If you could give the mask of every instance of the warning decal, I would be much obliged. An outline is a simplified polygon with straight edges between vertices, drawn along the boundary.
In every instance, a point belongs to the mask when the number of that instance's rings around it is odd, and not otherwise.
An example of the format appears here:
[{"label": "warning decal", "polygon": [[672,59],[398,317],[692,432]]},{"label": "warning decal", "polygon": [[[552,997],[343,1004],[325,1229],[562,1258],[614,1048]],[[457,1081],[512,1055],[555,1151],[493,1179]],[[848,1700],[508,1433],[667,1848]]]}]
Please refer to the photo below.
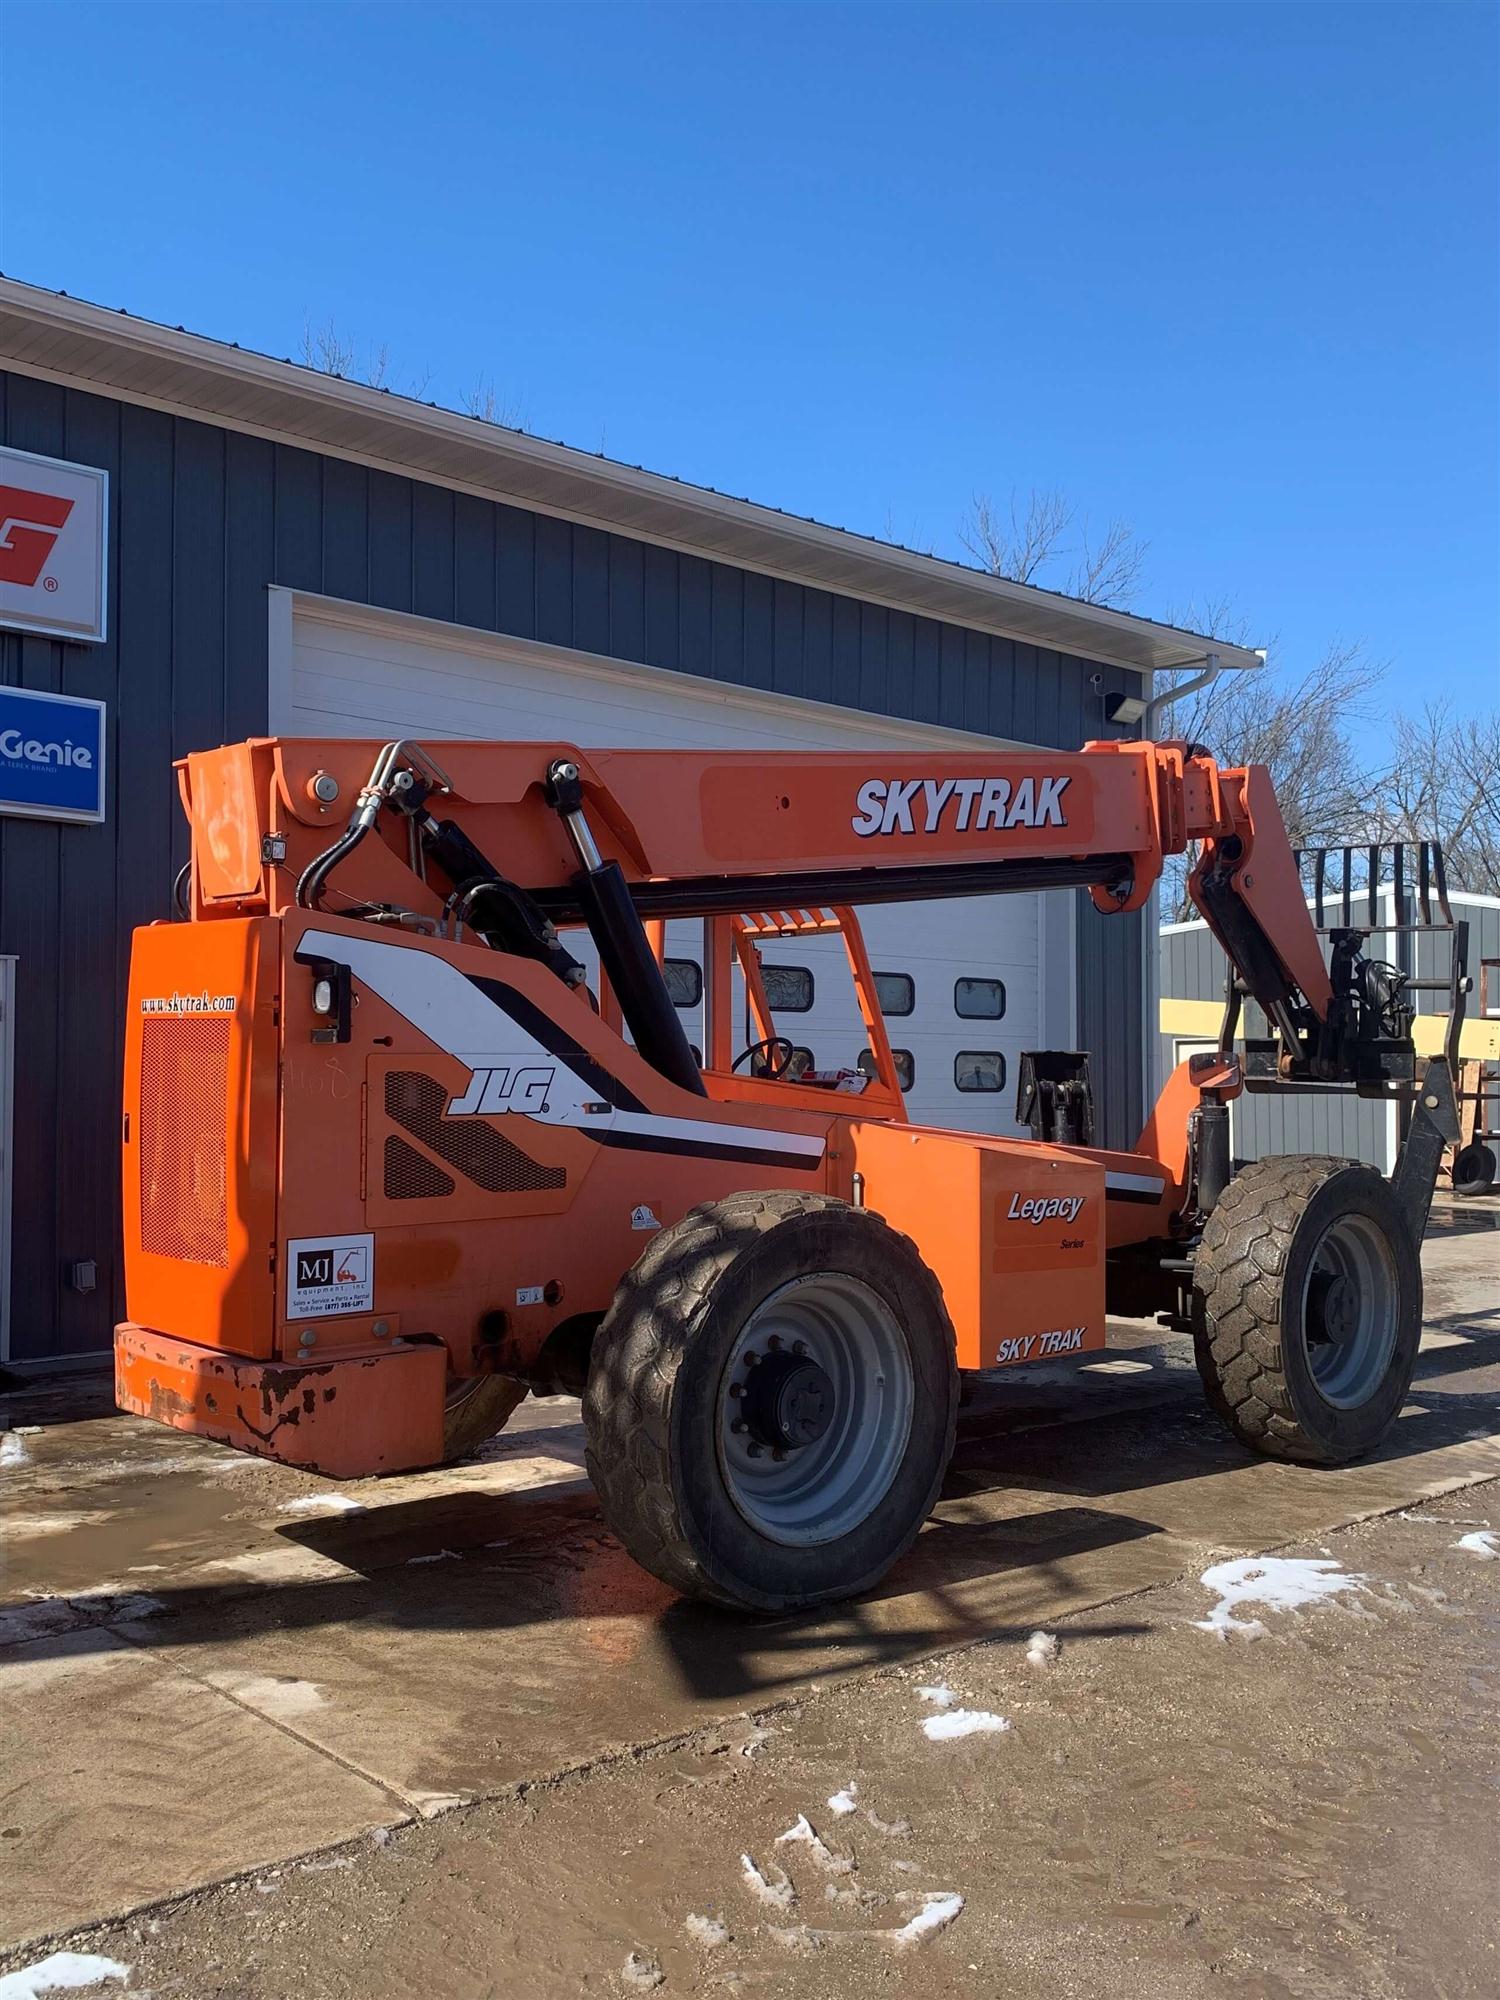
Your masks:
[{"label": "warning decal", "polygon": [[312,1318],[373,1310],[373,1234],[362,1234],[290,1240],[287,1246],[287,1313],[289,1318]]}]

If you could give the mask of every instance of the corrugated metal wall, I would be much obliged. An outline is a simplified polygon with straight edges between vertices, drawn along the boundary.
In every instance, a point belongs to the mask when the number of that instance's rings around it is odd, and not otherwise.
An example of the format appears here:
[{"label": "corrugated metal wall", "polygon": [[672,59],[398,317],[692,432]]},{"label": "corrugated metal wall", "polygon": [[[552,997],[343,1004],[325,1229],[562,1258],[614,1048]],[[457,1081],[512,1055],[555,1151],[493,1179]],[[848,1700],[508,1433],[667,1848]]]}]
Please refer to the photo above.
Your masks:
[{"label": "corrugated metal wall", "polygon": [[[1107,734],[1091,662],[819,591],[256,438],[0,372],[0,438],[17,448],[105,467],[111,475],[109,644],[94,648],[0,632],[0,680],[107,700],[111,722],[109,820],[97,830],[0,819],[0,950],[18,955],[12,1358],[101,1350],[123,1308],[118,1273],[117,1163],[123,993],[131,927],[167,915],[170,880],[187,851],[170,765],[185,752],[266,729],[267,586],[273,583],[889,715],[1067,747]],[[1142,1116],[1141,919],[1100,917],[1079,897],[1079,1045],[1095,1050],[1106,1139],[1131,1144]],[[66,1269],[77,1258],[98,1262],[97,1291],[72,1290]],[[1136,693],[1139,676],[1108,668],[1107,688]]]}]

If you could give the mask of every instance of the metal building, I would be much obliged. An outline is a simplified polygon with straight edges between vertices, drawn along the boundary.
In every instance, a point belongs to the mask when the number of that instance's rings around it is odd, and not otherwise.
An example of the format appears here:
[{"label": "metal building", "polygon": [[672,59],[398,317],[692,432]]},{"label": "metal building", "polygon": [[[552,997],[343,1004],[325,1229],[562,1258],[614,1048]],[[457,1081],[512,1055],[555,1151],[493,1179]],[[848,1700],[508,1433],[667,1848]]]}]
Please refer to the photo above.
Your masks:
[{"label": "metal building", "polygon": [[[0,731],[9,699],[22,717],[7,740],[40,752],[37,770],[0,754],[0,1093],[10,1276],[1,1360],[24,1364],[103,1352],[121,1310],[117,1250],[121,1009],[131,927],[166,918],[186,839],[170,765],[190,750],[259,733],[561,738],[591,744],[914,747],[979,741],[1067,748],[1128,732],[1108,719],[1121,696],[1149,697],[1153,672],[1199,665],[1211,642],[1226,667],[1257,664],[1243,649],[975,571],[237,348],[0,279]],[[1155,967],[1147,916],[1100,918],[1080,895],[1058,894],[872,912],[868,934],[911,1074],[915,1117],[1010,1131],[1018,1052],[1041,1041],[1092,1049],[1106,1141],[1132,1143],[1143,1111]],[[805,996],[809,1039],[820,1033],[816,959],[782,949],[788,1005]],[[681,968],[683,1005],[692,1008],[692,966]]]},{"label": "metal building", "polygon": [[[1357,1098],[1344,1091],[1243,1095],[1231,1108],[1231,1146],[1236,1157],[1246,1159],[1281,1153],[1309,1153],[1361,1159],[1389,1173],[1394,1165],[1402,1131],[1400,1104]],[[1226,960],[1216,940],[1201,920],[1162,925],[1159,950],[1158,1059],[1162,1076],[1193,1051],[1216,1045],[1223,1013]],[[1468,998],[1460,1048],[1461,1061],[1500,1064],[1500,899],[1452,891],[1449,898],[1454,919],[1468,923],[1467,965],[1475,986]],[[1452,964],[1450,935],[1440,930],[1408,935],[1388,930],[1370,934],[1367,955],[1399,965],[1419,980],[1448,979]],[[1420,990],[1412,996],[1417,1013],[1415,1039],[1419,1055],[1437,1053],[1447,1028],[1444,996]],[[1390,923],[1393,891],[1385,885],[1376,912]],[[1255,1024],[1253,1005],[1246,1008],[1246,1021],[1252,1032],[1265,1032]],[[1484,981],[1479,973],[1485,959],[1494,962]]]}]

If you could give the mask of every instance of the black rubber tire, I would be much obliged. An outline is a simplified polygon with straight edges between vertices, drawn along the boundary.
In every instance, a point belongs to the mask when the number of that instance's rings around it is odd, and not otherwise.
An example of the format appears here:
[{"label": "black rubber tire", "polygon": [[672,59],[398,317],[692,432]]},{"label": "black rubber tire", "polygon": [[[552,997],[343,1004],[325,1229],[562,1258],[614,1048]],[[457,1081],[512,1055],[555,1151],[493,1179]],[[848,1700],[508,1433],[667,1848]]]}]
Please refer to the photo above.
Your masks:
[{"label": "black rubber tire", "polygon": [[453,1464],[471,1455],[493,1436],[500,1432],[528,1392],[528,1386],[503,1375],[486,1374],[458,1383],[450,1390],[445,1406],[442,1464]]},{"label": "black rubber tire", "polygon": [[[596,1338],[583,1406],[589,1472],[610,1527],[640,1566],[684,1594],[763,1614],[852,1597],[871,1587],[912,1544],[937,1498],[953,1447],[958,1396],[954,1335],[938,1283],[913,1245],[876,1215],[827,1196],[774,1191],[745,1193],[700,1206],[657,1236],[623,1281]],[[885,1496],[861,1523],[835,1540],[815,1546],[787,1546],[759,1534],[735,1507],[720,1470],[717,1442],[718,1385],[740,1327],[767,1295],[799,1276],[829,1271],[855,1275],[890,1306],[906,1340],[913,1371],[914,1405],[907,1451]]]},{"label": "black rubber tire", "polygon": [[1491,1147],[1477,1141],[1457,1151],[1452,1172],[1452,1186],[1455,1197],[1468,1198],[1480,1196],[1490,1191],[1496,1181],[1497,1169],[1496,1155]]},{"label": "black rubber tire", "polygon": [[[1312,1156],[1275,1156],[1252,1162],[1233,1178],[1206,1223],[1194,1267],[1195,1354],[1209,1403],[1239,1439],[1257,1453],[1306,1464],[1335,1467],[1376,1449],[1400,1411],[1411,1382],[1421,1333],[1422,1281],[1419,1257],[1389,1184],[1377,1171],[1359,1162]],[[1328,1224],[1353,1211],[1376,1223],[1391,1247],[1397,1292],[1394,1345],[1384,1372],[1361,1404],[1337,1408],[1319,1392],[1299,1325],[1309,1266]]]}]

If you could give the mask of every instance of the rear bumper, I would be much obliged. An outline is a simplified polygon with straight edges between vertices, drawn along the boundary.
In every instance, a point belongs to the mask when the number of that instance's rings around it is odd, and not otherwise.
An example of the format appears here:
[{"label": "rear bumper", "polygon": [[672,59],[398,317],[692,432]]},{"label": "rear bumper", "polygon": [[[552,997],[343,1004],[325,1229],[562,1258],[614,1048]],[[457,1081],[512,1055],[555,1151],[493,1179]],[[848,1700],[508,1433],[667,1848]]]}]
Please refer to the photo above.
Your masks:
[{"label": "rear bumper", "polygon": [[299,1468],[344,1478],[431,1466],[442,1457],[446,1350],[436,1344],[406,1347],[378,1355],[294,1365],[256,1362],[162,1335],[128,1322],[116,1326],[114,1386],[121,1409]]}]

